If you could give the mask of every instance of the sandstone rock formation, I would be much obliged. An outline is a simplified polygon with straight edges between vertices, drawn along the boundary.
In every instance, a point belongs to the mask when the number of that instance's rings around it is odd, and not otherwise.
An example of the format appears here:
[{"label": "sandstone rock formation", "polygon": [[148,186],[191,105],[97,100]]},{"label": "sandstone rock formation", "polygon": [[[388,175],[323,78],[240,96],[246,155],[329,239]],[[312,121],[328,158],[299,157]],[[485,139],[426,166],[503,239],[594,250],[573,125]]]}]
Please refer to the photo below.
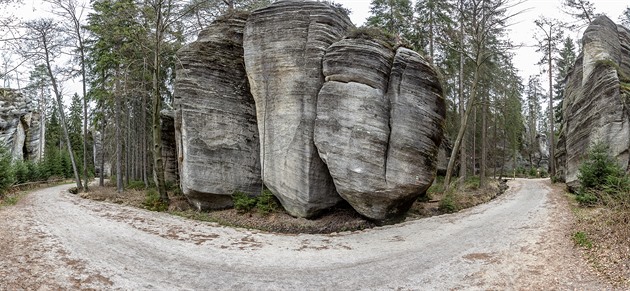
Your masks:
[{"label": "sandstone rock formation", "polygon": [[175,133],[175,113],[173,109],[170,108],[160,111],[161,125],[162,154],[164,165],[165,180],[169,182],[177,183],[179,179],[177,156],[177,149]]},{"label": "sandstone rock formation", "polygon": [[385,40],[384,36],[375,38],[360,34],[356,37],[348,37],[329,47],[324,58],[323,70],[326,81],[319,94],[314,138],[320,155],[327,165],[340,195],[362,215],[378,221],[392,219],[406,212],[411,205],[432,183],[436,173],[437,152],[441,142],[445,115],[445,106],[440,81],[434,68],[417,53],[404,48],[394,49],[393,45]]},{"label": "sandstone rock formation", "polygon": [[278,1],[268,7],[253,12],[247,21],[244,35],[245,65],[252,93],[256,102],[256,109],[259,131],[261,135],[261,157],[265,184],[279,199],[287,211],[294,216],[310,217],[325,209],[337,204],[341,199],[336,191],[327,168],[320,158],[313,142],[314,127],[317,105],[317,96],[324,81],[321,69],[323,56],[327,48],[334,42],[342,38],[349,28],[353,27],[348,17],[339,12],[329,5],[321,2],[289,1]]},{"label": "sandstone rock formation", "polygon": [[0,146],[4,146],[10,153],[13,160],[40,160],[42,152],[44,124],[41,114],[38,107],[38,103],[11,89],[0,89]]},{"label": "sandstone rock formation", "polygon": [[348,17],[329,4],[309,1],[285,0],[254,12],[250,15],[233,15],[218,20],[201,33],[197,41],[181,49],[178,54],[181,66],[176,73],[174,126],[181,190],[198,209],[220,208],[232,205],[230,194],[236,191],[257,195],[263,181],[291,215],[299,217],[312,217],[345,199],[361,214],[376,221],[385,222],[393,220],[405,212],[414,200],[425,192],[435,177],[438,151],[443,134],[445,106],[438,74],[430,64],[415,52],[395,46],[394,39],[379,32],[355,29]]},{"label": "sandstone rock formation", "polygon": [[577,183],[577,175],[579,166],[591,145],[596,142],[601,142],[609,146],[611,153],[626,170],[628,168],[630,149],[630,110],[628,102],[630,97],[630,32],[624,27],[617,25],[605,16],[600,16],[593,21],[585,31],[583,39],[583,51],[566,80],[565,96],[563,103],[563,121],[558,144],[558,152],[555,157],[558,168],[558,172],[570,187]]},{"label": "sandstone rock formation", "polygon": [[200,34],[197,40],[178,51],[181,66],[177,71],[175,107],[176,111],[176,136],[178,143],[178,159],[180,170],[181,189],[193,205],[199,209],[214,209],[232,206],[231,194],[237,191],[256,195],[261,189],[259,143],[254,101],[250,92],[243,62],[242,38],[247,16],[241,14],[217,20]]}]

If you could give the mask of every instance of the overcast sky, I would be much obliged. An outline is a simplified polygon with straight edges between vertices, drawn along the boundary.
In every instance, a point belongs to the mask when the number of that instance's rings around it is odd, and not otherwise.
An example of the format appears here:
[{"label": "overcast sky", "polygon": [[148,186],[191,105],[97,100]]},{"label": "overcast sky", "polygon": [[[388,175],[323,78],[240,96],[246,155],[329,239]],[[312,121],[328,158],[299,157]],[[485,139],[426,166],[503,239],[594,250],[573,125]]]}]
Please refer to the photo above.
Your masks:
[{"label": "overcast sky", "polygon": [[[509,29],[511,38],[514,44],[524,44],[521,48],[515,50],[514,63],[524,81],[526,81],[530,75],[538,74],[542,71],[539,66],[535,65],[541,57],[532,46],[535,44],[534,35],[536,28],[533,21],[541,15],[550,18],[556,18],[565,21],[572,21],[572,19],[563,13],[560,9],[561,0],[528,0],[514,8],[513,13],[523,11],[518,17],[514,18]],[[630,5],[630,1],[624,0],[591,0],[595,4],[596,12],[606,14],[615,22],[619,23],[619,17],[625,9]],[[334,2],[339,3],[352,10],[350,17],[356,26],[364,24],[365,20],[370,14],[370,0],[334,0]],[[50,11],[50,4],[42,4],[41,0],[23,0],[23,4],[19,4],[18,14],[22,19],[27,19],[43,15],[46,11]],[[581,37],[581,31],[571,31],[566,34],[575,40]],[[75,92],[65,92],[71,94]],[[75,86],[70,85],[71,88]]]},{"label": "overcast sky", "polygon": [[[555,18],[567,22],[573,21],[573,19],[562,12],[560,8],[562,0],[527,0],[515,7],[513,13],[523,11],[523,13],[514,18],[509,29],[511,39],[514,44],[524,44],[521,48],[515,50],[514,63],[525,83],[530,75],[540,74],[541,70],[539,66],[535,65],[541,57],[532,47],[536,42],[533,37],[537,28],[534,24],[534,20],[542,15],[548,18]],[[622,0],[591,0],[595,5],[596,12],[605,14],[618,24],[619,18],[623,11],[630,5],[630,1]],[[352,10],[351,19],[358,26],[362,25],[370,14],[370,0],[334,0],[334,2],[339,3]],[[581,37],[581,31],[573,31],[566,34],[575,40]]]}]

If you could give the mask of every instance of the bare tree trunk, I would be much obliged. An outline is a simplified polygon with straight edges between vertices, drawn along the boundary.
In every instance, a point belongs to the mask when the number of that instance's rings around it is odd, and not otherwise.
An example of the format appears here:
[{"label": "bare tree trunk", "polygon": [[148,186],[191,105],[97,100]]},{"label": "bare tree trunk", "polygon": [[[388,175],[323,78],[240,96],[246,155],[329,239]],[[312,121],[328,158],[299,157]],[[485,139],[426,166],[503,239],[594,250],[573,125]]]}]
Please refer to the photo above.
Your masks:
[{"label": "bare tree trunk", "polygon": [[479,106],[474,106],[473,110],[473,114],[472,137],[472,175],[473,177],[477,175],[477,164],[476,166],[477,158],[477,141],[476,137],[477,123],[477,107]]},{"label": "bare tree trunk", "polygon": [[88,192],[89,191],[88,186],[88,143],[88,99],[86,87],[87,80],[86,79],[86,68],[85,51],[82,38],[80,24],[75,17],[75,28],[78,40],[81,66],[82,83],[83,103],[83,116],[84,114],[83,123],[83,156],[84,154],[83,163],[83,176],[85,181],[83,191]]},{"label": "bare tree trunk", "polygon": [[121,130],[122,124],[121,125],[122,97],[120,91],[120,76],[117,76],[117,81],[115,101],[115,130],[116,152],[116,176],[117,192],[122,193],[124,189],[123,186],[123,176],[122,161],[123,149],[122,147],[123,139]]},{"label": "bare tree trunk", "polygon": [[[463,17],[460,17],[460,39],[459,80],[459,96],[460,102],[459,106],[460,116],[460,120],[464,120],[466,118],[465,113],[465,108],[464,87],[463,83],[464,73],[464,34]],[[460,171],[459,169],[460,185],[458,186],[462,187],[466,178],[467,168],[466,136],[467,135],[463,135],[461,143],[460,156]],[[463,0],[459,2],[462,10],[463,10]]]},{"label": "bare tree trunk", "polygon": [[105,168],[104,169],[105,161],[105,142],[106,128],[105,117],[101,122],[101,142],[100,163],[100,169],[99,186],[103,187],[104,186],[104,182]]},{"label": "bare tree trunk", "polygon": [[70,141],[67,126],[62,98],[61,93],[58,88],[57,81],[52,71],[52,66],[50,60],[50,51],[49,51],[47,35],[43,34],[41,38],[45,56],[44,57],[46,66],[50,79],[56,99],[59,112],[60,121],[71,162],[75,179],[76,185],[78,190],[82,189],[82,185],[77,166]]},{"label": "bare tree trunk", "polygon": [[487,138],[488,140],[487,125],[488,93],[486,92],[482,98],[481,107],[482,120],[481,139],[480,141],[481,145],[481,155],[480,176],[480,180],[479,184],[480,188],[484,189],[486,185],[487,155]]},{"label": "bare tree trunk", "polygon": [[152,120],[153,142],[154,149],[153,153],[154,167],[154,179],[160,198],[163,203],[168,203],[169,199],[168,195],[166,191],[164,173],[164,167],[162,155],[161,132],[160,114],[161,108],[161,97],[159,80],[161,60],[160,56],[161,50],[162,34],[163,30],[162,25],[162,2],[158,2],[155,8],[157,16],[156,21],[156,26],[155,47],[153,69],[153,109]]},{"label": "bare tree trunk", "polygon": [[[550,40],[548,43],[548,62],[549,92],[549,106],[548,110],[549,114],[550,142],[550,154],[549,158],[550,176],[553,177],[556,175],[555,160],[555,133],[554,129],[553,106],[553,99],[552,66],[552,43]],[[550,31],[549,35],[551,35],[552,31],[550,25]]]},{"label": "bare tree trunk", "polygon": [[[143,91],[142,93],[141,119],[142,133],[142,149],[141,153],[142,157],[142,178],[146,188],[150,187],[149,186],[148,172],[147,149],[148,146],[147,141],[147,123],[146,125],[147,117],[147,94]],[[143,74],[146,70],[146,59],[144,59],[143,70]],[[143,78],[142,85],[143,90],[145,89],[146,87]]]}]

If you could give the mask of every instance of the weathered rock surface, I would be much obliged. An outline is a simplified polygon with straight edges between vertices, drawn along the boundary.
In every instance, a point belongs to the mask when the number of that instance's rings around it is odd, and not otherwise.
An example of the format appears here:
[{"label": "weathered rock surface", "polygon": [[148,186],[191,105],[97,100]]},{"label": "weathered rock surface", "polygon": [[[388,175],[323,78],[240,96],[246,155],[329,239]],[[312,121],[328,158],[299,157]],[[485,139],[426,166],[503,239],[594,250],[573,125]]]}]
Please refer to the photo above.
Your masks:
[{"label": "weathered rock surface", "polygon": [[334,42],[342,38],[349,28],[353,27],[349,18],[325,3],[304,1],[279,1],[266,8],[253,12],[247,21],[244,35],[245,65],[252,94],[256,102],[256,110],[261,143],[261,152],[264,180],[266,185],[279,199],[286,210],[292,215],[302,217],[310,217],[338,203],[341,199],[335,190],[334,184],[326,166],[320,158],[313,142],[313,137],[317,106],[317,97],[324,81],[322,70],[322,59],[327,48]]},{"label": "weathered rock surface", "polygon": [[563,122],[558,143],[559,150],[555,156],[561,178],[565,180],[570,187],[576,185],[579,165],[585,157],[590,146],[597,141],[609,146],[610,152],[624,168],[628,168],[630,144],[630,118],[628,105],[630,77],[630,33],[626,28],[617,25],[605,16],[600,16],[593,21],[585,31],[583,39],[583,52],[576,62],[566,81],[565,96],[563,103]]},{"label": "weathered rock surface", "polygon": [[179,179],[177,156],[177,147],[175,133],[175,113],[173,109],[169,108],[170,109],[165,109],[160,112],[161,124],[162,155],[164,167],[165,180],[170,182],[177,183]]},{"label": "weathered rock surface", "polygon": [[259,142],[254,101],[250,92],[243,62],[243,32],[247,15],[238,14],[216,21],[201,33],[196,41],[181,49],[178,54],[181,65],[177,71],[175,107],[176,111],[176,134],[180,172],[181,188],[191,203],[199,209],[214,209],[232,206],[231,194],[237,191],[252,194],[260,193],[261,185]]},{"label": "weathered rock surface", "polygon": [[362,38],[346,38],[330,46],[324,58],[323,69],[326,81],[319,94],[314,139],[321,157],[327,164],[339,194],[361,214],[369,218],[380,221],[390,220],[404,214],[415,200],[431,185],[436,174],[438,148],[441,142],[445,115],[445,106],[440,81],[434,68],[417,53],[402,47],[395,52],[393,46],[381,41]]},{"label": "weathered rock surface", "polygon": [[40,160],[41,147],[40,146],[43,142],[43,132],[44,128],[37,103],[26,97],[16,91],[9,89],[0,89],[0,146],[4,146],[10,153],[13,160]]}]

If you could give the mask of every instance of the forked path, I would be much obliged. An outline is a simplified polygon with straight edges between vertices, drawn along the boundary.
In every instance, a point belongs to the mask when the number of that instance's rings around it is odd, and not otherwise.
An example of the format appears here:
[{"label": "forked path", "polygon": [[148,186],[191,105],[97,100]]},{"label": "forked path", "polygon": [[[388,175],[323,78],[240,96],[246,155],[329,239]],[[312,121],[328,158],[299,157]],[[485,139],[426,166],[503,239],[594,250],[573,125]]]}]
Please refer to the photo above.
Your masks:
[{"label": "forked path", "polygon": [[17,205],[0,209],[0,289],[64,289],[68,288],[202,290],[231,289],[287,289],[292,290],[317,289],[424,289],[604,289],[609,287],[599,283],[573,249],[567,228],[572,218],[562,194],[552,189],[547,180],[512,180],[508,191],[494,201],[455,214],[438,216],[370,230],[328,235],[281,235],[226,227],[118,205],[82,199],[65,191],[70,186],[60,186],[37,191],[27,196]]}]

